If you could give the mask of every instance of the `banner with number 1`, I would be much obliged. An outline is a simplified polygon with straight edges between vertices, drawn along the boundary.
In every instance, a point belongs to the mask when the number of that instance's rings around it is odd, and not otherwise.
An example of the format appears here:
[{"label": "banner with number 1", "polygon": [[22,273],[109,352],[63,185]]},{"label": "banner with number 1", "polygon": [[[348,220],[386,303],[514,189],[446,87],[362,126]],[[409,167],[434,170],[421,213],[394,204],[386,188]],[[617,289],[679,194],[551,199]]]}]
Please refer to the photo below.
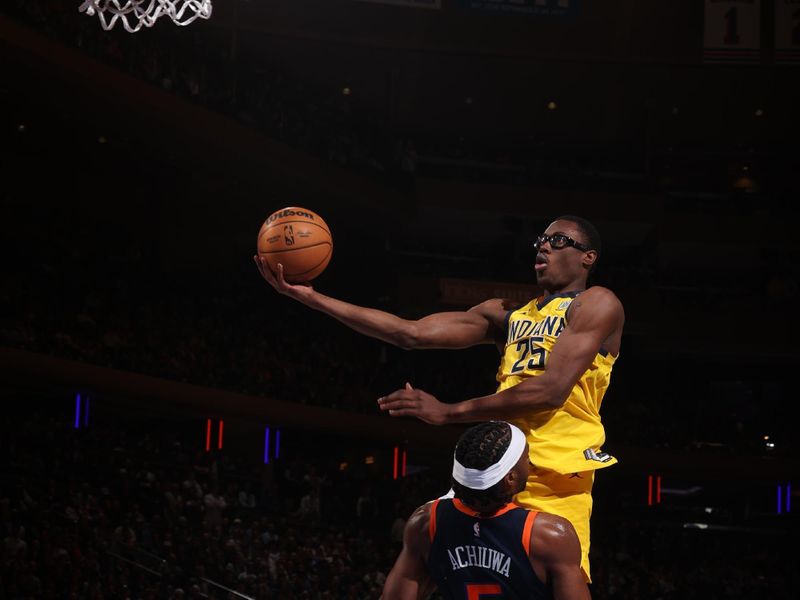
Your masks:
[{"label": "banner with number 1", "polygon": [[761,11],[760,0],[705,0],[704,40],[704,62],[725,64],[738,63],[758,63],[760,59],[760,15]]}]

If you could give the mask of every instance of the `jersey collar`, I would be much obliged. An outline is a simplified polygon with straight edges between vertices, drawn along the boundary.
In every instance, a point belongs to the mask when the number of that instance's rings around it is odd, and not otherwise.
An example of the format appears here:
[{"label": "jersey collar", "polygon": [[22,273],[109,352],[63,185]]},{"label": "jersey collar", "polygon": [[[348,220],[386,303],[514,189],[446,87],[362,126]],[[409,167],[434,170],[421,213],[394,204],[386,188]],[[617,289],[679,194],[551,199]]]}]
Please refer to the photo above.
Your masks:
[{"label": "jersey collar", "polygon": [[547,296],[540,296],[536,301],[536,306],[537,310],[541,310],[548,304],[552,301],[559,298],[574,298],[580,294],[583,290],[578,291],[566,292],[558,294],[554,294]]},{"label": "jersey collar", "polygon": [[516,508],[518,508],[518,506],[512,503],[508,503],[491,515],[482,515],[465,505],[461,500],[454,498],[452,502],[454,507],[461,512],[470,516],[480,518],[493,518],[499,516]]}]

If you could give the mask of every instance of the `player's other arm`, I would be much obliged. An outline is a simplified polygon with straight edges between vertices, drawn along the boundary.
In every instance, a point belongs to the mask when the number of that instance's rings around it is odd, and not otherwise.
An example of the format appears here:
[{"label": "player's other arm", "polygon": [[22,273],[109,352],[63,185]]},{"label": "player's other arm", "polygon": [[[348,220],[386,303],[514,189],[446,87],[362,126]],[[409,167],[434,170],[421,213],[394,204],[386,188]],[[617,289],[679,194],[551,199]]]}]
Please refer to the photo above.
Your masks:
[{"label": "player's other arm", "polygon": [[565,519],[552,514],[540,513],[536,518],[531,532],[530,559],[537,576],[552,589],[554,600],[590,600],[591,596],[580,567],[581,559],[580,541],[571,523]]},{"label": "player's other arm", "polygon": [[308,285],[293,285],[286,282],[280,264],[277,273],[272,273],[264,259],[254,257],[261,274],[278,292],[295,299],[309,307],[329,315],[358,332],[405,349],[427,349],[436,348],[457,349],[494,341],[496,330],[501,327],[507,311],[503,301],[498,299],[487,301],[467,311],[460,311],[437,313],[418,320],[408,320],[384,311],[355,305],[321,294]]},{"label": "player's other arm", "polygon": [[431,506],[429,503],[418,508],[409,519],[404,529],[403,542],[403,547],[396,561],[385,582],[381,600],[415,600],[427,598],[436,588],[435,584],[429,575],[426,563],[430,545],[429,540],[429,513]]}]

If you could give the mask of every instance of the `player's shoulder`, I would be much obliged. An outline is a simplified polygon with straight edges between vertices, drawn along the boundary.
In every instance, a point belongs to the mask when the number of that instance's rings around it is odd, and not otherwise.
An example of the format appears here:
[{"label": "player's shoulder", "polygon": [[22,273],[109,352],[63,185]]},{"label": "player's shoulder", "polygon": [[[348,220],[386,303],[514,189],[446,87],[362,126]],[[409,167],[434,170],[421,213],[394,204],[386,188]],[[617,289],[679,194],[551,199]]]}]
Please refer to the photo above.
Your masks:
[{"label": "player's shoulder", "polygon": [[414,510],[407,522],[407,527],[414,529],[427,529],[429,526],[431,515],[434,506],[439,500],[431,500],[421,505]]},{"label": "player's shoulder", "polygon": [[604,302],[619,303],[621,306],[621,302],[616,294],[610,289],[606,287],[597,285],[599,286],[592,286],[581,292],[578,297],[585,301],[587,299],[598,302]]},{"label": "player's shoulder", "polygon": [[540,512],[537,516],[531,534],[532,540],[532,546],[542,559],[556,558],[564,553],[568,552],[576,546],[579,548],[580,542],[574,527],[570,521],[562,517],[549,513]]},{"label": "player's shoulder", "polygon": [[577,535],[571,522],[565,518],[551,513],[541,512],[537,515],[535,523],[537,531],[541,537],[552,540],[572,537]]},{"label": "player's shoulder", "polygon": [[592,286],[581,292],[572,303],[570,309],[570,313],[574,313],[576,308],[580,306],[590,306],[595,310],[601,311],[605,314],[622,317],[624,316],[624,311],[622,303],[616,294],[608,288],[601,286]]},{"label": "player's shoulder", "polygon": [[432,513],[436,500],[432,500],[422,505],[415,509],[408,519],[404,529],[404,541],[407,546],[416,552],[425,553],[430,543],[432,535],[431,523]]}]

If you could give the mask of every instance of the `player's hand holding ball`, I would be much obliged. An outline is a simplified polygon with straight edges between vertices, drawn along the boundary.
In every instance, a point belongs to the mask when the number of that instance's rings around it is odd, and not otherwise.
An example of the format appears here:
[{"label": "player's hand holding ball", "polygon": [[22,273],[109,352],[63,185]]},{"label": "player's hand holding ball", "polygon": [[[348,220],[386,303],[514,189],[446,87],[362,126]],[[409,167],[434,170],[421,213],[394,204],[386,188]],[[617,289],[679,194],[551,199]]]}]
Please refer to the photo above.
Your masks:
[{"label": "player's hand holding ball", "polygon": [[332,238],[329,227],[321,217],[313,211],[299,207],[286,207],[271,214],[262,225],[259,231],[257,241],[257,254],[254,258],[262,276],[280,293],[299,298],[311,291],[308,282],[320,275],[329,264],[332,254]]}]

